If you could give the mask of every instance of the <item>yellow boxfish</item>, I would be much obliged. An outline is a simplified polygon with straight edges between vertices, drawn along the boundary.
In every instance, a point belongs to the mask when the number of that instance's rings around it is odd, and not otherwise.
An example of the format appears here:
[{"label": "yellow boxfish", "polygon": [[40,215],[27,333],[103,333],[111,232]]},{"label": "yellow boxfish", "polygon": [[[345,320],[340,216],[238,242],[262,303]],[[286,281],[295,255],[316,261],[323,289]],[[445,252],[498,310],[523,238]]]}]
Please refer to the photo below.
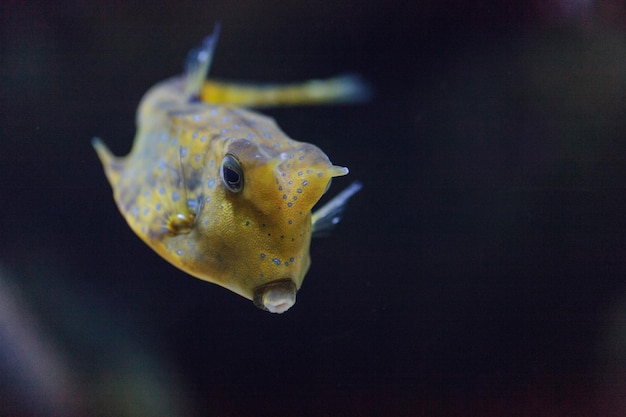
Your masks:
[{"label": "yellow boxfish", "polygon": [[206,79],[219,33],[220,26],[188,55],[184,74],[159,83],[147,92],[140,103],[137,116],[137,132],[131,152],[125,157],[115,157],[98,138],[93,143],[112,187],[118,208],[133,231],[162,257],[178,268],[198,278],[215,283],[253,301],[257,307],[280,314],[292,306],[310,264],[309,246],[313,233],[327,230],[337,223],[349,198],[362,187],[357,181],[313,213],[313,207],[329,187],[332,178],[348,174],[348,168],[333,165],[325,154],[314,145],[293,140],[284,134],[272,119],[241,107],[317,103],[361,100],[367,96],[367,87],[355,76],[344,76],[298,84],[260,86],[210,81]]}]

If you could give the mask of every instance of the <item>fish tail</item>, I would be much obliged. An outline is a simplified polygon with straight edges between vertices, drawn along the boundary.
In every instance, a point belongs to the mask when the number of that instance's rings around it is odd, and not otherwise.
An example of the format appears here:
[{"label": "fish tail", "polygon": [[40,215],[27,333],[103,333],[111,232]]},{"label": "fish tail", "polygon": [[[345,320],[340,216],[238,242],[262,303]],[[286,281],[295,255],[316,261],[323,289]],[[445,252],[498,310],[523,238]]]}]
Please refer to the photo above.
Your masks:
[{"label": "fish tail", "polygon": [[240,84],[210,80],[205,82],[200,93],[201,101],[213,104],[227,104],[248,107],[264,107],[298,105],[316,105],[321,104],[359,102],[368,100],[371,96],[371,88],[360,76],[353,74],[348,74],[321,80],[312,80],[300,83],[259,85],[251,84]]},{"label": "fish tail", "polygon": [[311,86],[309,87],[313,94],[317,93],[322,100],[327,100],[330,102],[362,102],[370,100],[373,94],[371,86],[358,74],[344,74],[322,81],[319,85],[315,86],[316,81],[310,81]]},{"label": "fish tail", "polygon": [[185,95],[191,98],[197,97],[200,93],[203,84],[208,74],[209,69],[211,65],[213,55],[219,36],[221,26],[218,22],[214,28],[213,33],[205,38],[200,45],[189,52],[185,64]]}]

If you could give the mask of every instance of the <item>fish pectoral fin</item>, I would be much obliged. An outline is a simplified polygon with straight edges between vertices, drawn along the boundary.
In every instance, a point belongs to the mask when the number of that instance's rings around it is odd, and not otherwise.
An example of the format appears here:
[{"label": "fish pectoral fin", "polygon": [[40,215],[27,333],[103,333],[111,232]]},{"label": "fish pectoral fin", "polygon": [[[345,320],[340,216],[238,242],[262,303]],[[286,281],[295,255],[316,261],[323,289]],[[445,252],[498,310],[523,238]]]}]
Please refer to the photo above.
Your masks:
[{"label": "fish pectoral fin", "polygon": [[202,87],[200,97],[202,101],[212,104],[226,104],[247,107],[265,107],[303,105],[314,105],[336,103],[359,102],[368,100],[371,95],[371,88],[359,75],[349,74],[318,80],[312,80],[299,83],[281,84],[250,84],[211,80],[206,81]]},{"label": "fish pectoral fin", "polygon": [[185,234],[189,233],[192,229],[195,222],[195,216],[191,213],[179,213],[175,214],[172,214],[167,218],[166,225],[169,232],[174,235]]},{"label": "fish pectoral fin", "polygon": [[185,64],[185,95],[190,98],[197,98],[201,91],[204,82],[207,76],[211,64],[214,51],[219,37],[220,29],[220,23],[215,25],[213,33],[205,38],[200,45],[189,52]]},{"label": "fish pectoral fin", "polygon": [[168,179],[169,188],[176,190],[177,196],[174,201],[166,201],[164,205],[173,209],[165,220],[165,226],[168,232],[173,235],[185,234],[191,231],[197,218],[202,210],[204,202],[204,198],[202,194],[197,192],[197,185],[193,191],[190,187],[192,181],[197,181],[197,177],[201,177],[201,172],[191,164],[185,161],[186,154],[180,146],[178,154],[178,169],[169,172]]},{"label": "fish pectoral fin", "polygon": [[118,189],[118,205],[123,214],[135,232],[147,242],[159,242],[167,237],[190,233],[196,224],[204,206],[204,196],[201,191],[202,159],[198,161],[187,152],[185,147],[180,146],[177,150],[171,149],[164,153],[157,170],[139,174],[131,173],[132,183],[126,184],[127,189]]},{"label": "fish pectoral fin", "polygon": [[362,188],[362,184],[356,180],[349,186],[334,197],[320,208],[314,212],[312,216],[313,232],[314,237],[324,236],[328,234],[341,219],[341,217],[347,205],[348,200]]}]

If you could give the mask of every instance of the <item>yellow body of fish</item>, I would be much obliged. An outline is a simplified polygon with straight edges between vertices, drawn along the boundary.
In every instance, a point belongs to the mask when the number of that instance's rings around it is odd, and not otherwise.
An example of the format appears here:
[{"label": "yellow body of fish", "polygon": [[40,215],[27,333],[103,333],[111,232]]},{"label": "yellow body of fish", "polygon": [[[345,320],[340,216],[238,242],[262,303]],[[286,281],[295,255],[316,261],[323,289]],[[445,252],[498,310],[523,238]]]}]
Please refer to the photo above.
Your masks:
[{"label": "yellow body of fish", "polygon": [[262,87],[231,85],[205,81],[218,34],[217,30],[199,48],[190,53],[185,74],[157,84],[142,98],[137,117],[138,131],[130,154],[122,158],[114,157],[100,140],[94,139],[94,145],[103,164],[119,209],[134,232],[167,261],[195,277],[218,284],[254,301],[257,306],[273,312],[283,312],[295,303],[295,296],[310,265],[309,247],[313,231],[337,222],[346,200],[361,187],[355,183],[314,214],[311,210],[330,184],[331,178],[348,174],[347,168],[333,165],[322,151],[313,145],[292,140],[283,133],[272,119],[233,105],[268,105],[349,100],[362,92],[362,85],[348,77],[284,87]]}]

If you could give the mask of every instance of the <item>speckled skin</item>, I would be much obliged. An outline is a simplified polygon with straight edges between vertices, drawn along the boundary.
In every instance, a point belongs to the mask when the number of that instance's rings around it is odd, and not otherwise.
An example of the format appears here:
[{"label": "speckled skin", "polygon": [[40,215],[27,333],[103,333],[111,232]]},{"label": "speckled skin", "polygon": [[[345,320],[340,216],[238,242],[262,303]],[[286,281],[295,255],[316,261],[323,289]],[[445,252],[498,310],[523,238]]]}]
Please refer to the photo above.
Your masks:
[{"label": "speckled skin", "polygon": [[[331,177],[347,174],[347,169],[333,165],[322,151],[313,145],[292,140],[283,133],[272,119],[250,111],[225,105],[213,105],[190,99],[184,94],[185,77],[180,76],[158,84],[147,92],[140,105],[137,118],[138,130],[132,150],[127,157],[115,158],[100,141],[94,143],[114,192],[115,199],[122,214],[134,232],[167,261],[195,277],[221,285],[249,299],[253,298],[254,289],[270,282],[287,278],[299,289],[310,264],[309,249],[312,231],[311,209],[328,187]],[[239,161],[243,174],[243,189],[239,192],[231,192],[221,178],[222,162],[227,153]]]}]

